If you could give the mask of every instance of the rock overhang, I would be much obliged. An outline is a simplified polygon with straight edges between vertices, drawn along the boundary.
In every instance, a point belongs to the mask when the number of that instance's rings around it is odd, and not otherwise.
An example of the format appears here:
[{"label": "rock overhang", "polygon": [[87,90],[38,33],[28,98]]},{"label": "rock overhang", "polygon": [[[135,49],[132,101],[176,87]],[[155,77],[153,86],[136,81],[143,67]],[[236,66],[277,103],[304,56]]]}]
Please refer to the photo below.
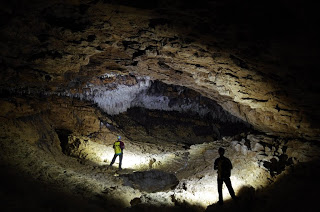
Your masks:
[{"label": "rock overhang", "polygon": [[[315,62],[302,57],[310,55],[314,57],[313,50],[306,51],[302,43],[291,43],[298,37],[304,38],[313,37],[308,34],[298,34],[292,30],[292,21],[283,30],[280,26],[283,21],[277,22],[276,17],[282,18],[281,12],[276,11],[270,24],[254,12],[237,18],[247,21],[240,24],[236,21],[236,17],[232,18],[224,13],[230,10],[240,15],[238,7],[247,12],[245,5],[234,5],[230,3],[223,4],[213,1],[202,1],[199,7],[183,4],[178,1],[170,9],[159,1],[154,4],[141,1],[134,3],[123,1],[118,4],[111,2],[80,1],[78,2],[68,1],[62,4],[51,0],[50,3],[34,4],[26,3],[32,12],[12,4],[2,12],[8,19],[1,32],[4,38],[2,42],[2,79],[1,86],[3,90],[9,89],[27,92],[31,90],[53,92],[72,89],[81,93],[89,81],[99,76],[110,74],[129,76],[148,76],[152,80],[159,80],[166,83],[188,87],[215,101],[232,114],[246,121],[262,131],[277,135],[310,139],[319,139],[318,86],[312,81],[313,75],[311,71]],[[305,72],[301,79],[299,70]],[[289,60],[290,56],[295,56],[293,61]],[[292,50],[300,53],[293,55]],[[289,9],[283,5],[281,9]],[[288,10],[282,10],[286,15]],[[20,16],[14,16],[15,12]],[[259,20],[264,22],[260,25]]]}]

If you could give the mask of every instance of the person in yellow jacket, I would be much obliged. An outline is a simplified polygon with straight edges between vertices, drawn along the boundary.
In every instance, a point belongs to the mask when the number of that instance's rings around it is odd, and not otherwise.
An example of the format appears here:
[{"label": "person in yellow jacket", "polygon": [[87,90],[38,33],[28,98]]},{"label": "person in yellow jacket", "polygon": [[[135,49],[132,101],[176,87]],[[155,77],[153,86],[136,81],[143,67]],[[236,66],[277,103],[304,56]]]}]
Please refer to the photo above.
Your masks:
[{"label": "person in yellow jacket", "polygon": [[118,140],[114,142],[113,147],[115,153],[113,158],[109,166],[110,168],[113,165],[117,157],[119,156],[119,170],[121,170],[123,155],[123,151],[125,147],[124,143],[121,140],[121,136],[118,136],[117,139]]}]

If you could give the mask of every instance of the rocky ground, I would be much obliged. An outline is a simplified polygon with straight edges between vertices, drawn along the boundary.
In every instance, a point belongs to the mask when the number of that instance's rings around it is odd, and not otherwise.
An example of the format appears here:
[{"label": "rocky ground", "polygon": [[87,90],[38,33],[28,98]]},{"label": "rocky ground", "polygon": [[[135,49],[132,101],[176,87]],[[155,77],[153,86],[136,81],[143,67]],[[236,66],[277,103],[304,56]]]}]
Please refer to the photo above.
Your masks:
[{"label": "rocky ground", "polygon": [[[1,143],[1,207],[7,211],[18,211],[24,209],[31,209],[35,211],[142,211],[161,211],[165,209],[171,211],[183,210],[188,211],[228,211],[242,209],[250,211],[281,211],[290,209],[295,210],[308,210],[316,205],[316,195],[319,188],[318,178],[320,166],[318,162],[320,150],[317,144],[296,139],[287,139],[249,132],[230,136],[224,136],[217,140],[190,145],[175,142],[165,141],[153,143],[149,136],[145,138],[150,142],[131,140],[118,129],[111,130],[103,126],[97,134],[80,135],[75,131],[69,134],[49,130],[51,121],[44,122],[42,118],[28,117],[22,117],[3,123],[1,127],[8,133],[2,134]],[[218,157],[217,150],[220,146],[226,148],[226,156],[230,158],[234,166],[231,179],[236,192],[240,199],[237,203],[231,200],[228,191],[224,190],[226,202],[223,206],[217,205],[216,173],[213,169],[213,161]],[[126,147],[123,163],[123,170],[119,171],[116,164],[111,168],[106,168],[112,158],[113,152],[111,145],[117,134],[122,134]],[[129,134],[139,134],[139,127],[133,132],[133,127]],[[90,111],[82,109],[82,115],[89,113],[95,119]],[[18,108],[23,108],[21,103]],[[24,127],[21,132],[22,122]],[[143,139],[143,135],[138,138]]]}]

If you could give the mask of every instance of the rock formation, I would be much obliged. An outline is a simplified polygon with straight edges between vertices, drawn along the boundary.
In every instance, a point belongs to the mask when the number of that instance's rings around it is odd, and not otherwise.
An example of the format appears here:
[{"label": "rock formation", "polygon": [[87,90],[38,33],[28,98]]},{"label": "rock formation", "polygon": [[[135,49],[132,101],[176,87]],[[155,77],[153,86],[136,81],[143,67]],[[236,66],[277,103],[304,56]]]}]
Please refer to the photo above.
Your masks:
[{"label": "rock formation", "polygon": [[[22,1],[13,1],[2,6],[1,53],[2,80],[1,87],[3,91],[10,90],[14,92],[68,93],[73,95],[86,93],[91,87],[113,82],[117,76],[147,76],[154,80],[187,87],[197,91],[203,95],[214,100],[226,110],[262,131],[278,135],[302,137],[308,139],[317,139],[319,134],[317,122],[319,118],[318,84],[311,81],[314,77],[314,51],[319,43],[315,43],[306,50],[305,45],[311,44],[314,35],[309,33],[310,28],[290,11],[291,7],[282,3],[274,6],[275,12],[263,10],[264,14],[257,14],[265,5],[258,6],[253,3],[232,4],[232,1],[224,4],[219,1],[201,1],[195,6],[181,2],[164,4],[139,1],[141,3],[97,1],[50,1],[45,3]],[[272,15],[270,23],[262,15]],[[297,33],[293,27],[303,27]],[[234,13],[231,17],[225,13]],[[104,76],[105,80],[96,80]],[[292,25],[296,21],[296,26]]]},{"label": "rock formation", "polygon": [[[312,5],[283,0],[255,2],[249,1],[222,0],[174,1],[162,0],[150,1],[108,0],[26,1],[11,0],[0,3],[0,43],[0,114],[1,144],[0,165],[10,173],[2,178],[20,179],[16,172],[30,177],[30,187],[39,186],[38,195],[55,185],[58,189],[52,196],[66,195],[72,199],[68,207],[73,210],[72,202],[86,209],[112,209],[120,207],[131,209],[172,207],[176,209],[217,210],[213,204],[217,201],[215,180],[216,174],[211,168],[212,162],[217,156],[217,147],[223,146],[229,149],[227,153],[235,166],[233,179],[237,191],[245,193],[242,205],[258,209],[265,193],[264,189],[271,184],[282,186],[289,175],[299,176],[300,172],[309,172],[309,164],[318,168],[318,156],[320,152],[317,143],[320,139],[320,89],[316,74],[319,45],[319,34],[313,30],[318,25]],[[113,155],[112,144],[118,134],[122,135],[126,144],[124,172],[105,169]],[[25,197],[19,199],[21,204],[37,204]],[[63,209],[62,198],[56,207],[50,204],[42,207]],[[16,194],[6,187],[8,202]],[[304,179],[314,179],[310,173]],[[250,205],[254,196],[259,199]],[[34,185],[35,180],[44,183]],[[277,191],[271,187],[271,193]]]}]

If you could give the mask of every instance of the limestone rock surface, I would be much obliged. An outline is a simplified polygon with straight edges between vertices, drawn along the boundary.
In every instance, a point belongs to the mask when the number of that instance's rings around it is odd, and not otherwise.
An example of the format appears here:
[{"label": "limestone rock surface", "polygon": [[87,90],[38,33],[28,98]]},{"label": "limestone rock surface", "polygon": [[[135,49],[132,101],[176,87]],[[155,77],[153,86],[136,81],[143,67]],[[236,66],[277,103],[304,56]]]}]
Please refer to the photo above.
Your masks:
[{"label": "limestone rock surface", "polygon": [[[312,28],[314,20],[311,12],[304,16],[295,9],[297,4],[286,4],[284,0],[279,3],[255,3],[232,1],[201,1],[191,4],[180,1],[156,1],[152,3],[145,1],[93,1],[85,0],[60,2],[62,1],[4,1],[1,5],[1,37],[0,86],[2,93],[41,93],[45,94],[58,93],[84,94],[89,83],[97,85],[97,77],[114,75],[129,76],[148,76],[152,80],[158,80],[168,84],[184,86],[199,92],[204,96],[213,99],[227,111],[252,125],[257,129],[270,134],[319,140],[319,83],[315,82],[316,77],[315,72],[317,61],[316,53],[318,49],[317,35]],[[107,77],[102,83],[107,84],[113,81],[114,77]],[[303,3],[300,7],[309,12],[312,8]]]}]

